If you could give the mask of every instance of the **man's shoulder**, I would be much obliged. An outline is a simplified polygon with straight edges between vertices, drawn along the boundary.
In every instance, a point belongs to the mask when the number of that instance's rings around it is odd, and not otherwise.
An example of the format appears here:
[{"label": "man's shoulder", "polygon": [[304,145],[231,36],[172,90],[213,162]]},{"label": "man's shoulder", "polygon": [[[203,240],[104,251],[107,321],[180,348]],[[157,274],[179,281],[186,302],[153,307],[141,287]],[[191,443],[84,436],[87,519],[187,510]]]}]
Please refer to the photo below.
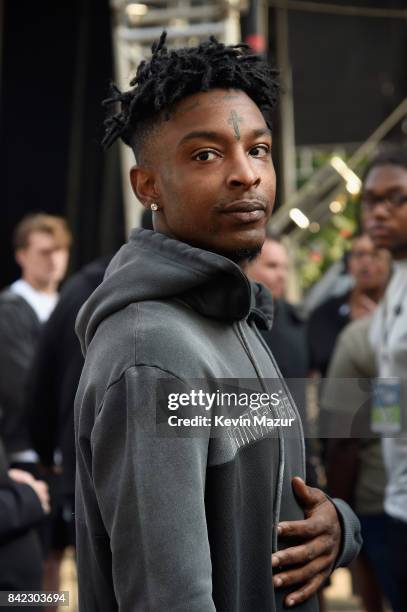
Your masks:
[{"label": "man's shoulder", "polygon": [[108,360],[114,360],[117,365],[120,361],[120,369],[125,369],[132,366],[143,365],[151,365],[165,369],[172,369],[173,365],[178,366],[187,355],[196,354],[198,345],[204,353],[202,346],[208,344],[208,327],[216,327],[216,323],[207,318],[200,315],[195,311],[177,300],[156,300],[133,303],[107,317],[99,326],[89,346],[87,359]]},{"label": "man's shoulder", "polygon": [[[135,302],[113,313],[101,323],[88,347],[83,371],[81,388],[91,382],[101,394],[116,381],[121,380],[124,372],[133,368],[140,369],[151,368],[157,369],[176,377],[188,378],[198,378],[204,375],[213,354],[213,345],[204,326],[212,324],[187,306],[174,300]],[[213,343],[217,332],[213,331]]]},{"label": "man's shoulder", "polygon": [[306,314],[304,309],[301,304],[294,304],[283,299],[276,301],[276,319],[281,313],[281,318],[286,320],[291,325],[297,327],[304,327],[306,323]]},{"label": "man's shoulder", "polygon": [[373,319],[373,315],[368,315],[350,322],[346,326],[341,333],[340,337],[348,341],[354,339],[366,341],[368,339],[369,331]]},{"label": "man's shoulder", "polygon": [[329,297],[316,307],[312,314],[314,314],[317,316],[323,313],[337,312],[340,307],[344,304],[346,304],[349,298],[349,292],[338,295],[334,295]]},{"label": "man's shoulder", "polygon": [[329,324],[331,328],[337,326],[342,327],[344,323],[348,320],[349,314],[349,308],[348,304],[349,292],[338,296],[332,296],[330,297],[315,308],[311,313],[308,320],[309,327],[314,328],[318,328],[324,325]]},{"label": "man's shoulder", "polygon": [[0,323],[4,324],[12,318],[21,318],[26,321],[28,316],[30,317],[30,321],[36,322],[37,318],[34,311],[28,302],[20,295],[12,291],[10,287],[8,287],[0,291]]},{"label": "man's shoulder", "polygon": [[135,329],[141,325],[148,326],[152,325],[155,327],[162,325],[175,324],[184,309],[177,304],[174,300],[147,300],[128,303],[123,307],[111,313],[99,324],[99,328],[103,326],[106,329],[114,330],[115,333],[120,333],[126,331],[130,328]]},{"label": "man's shoulder", "polygon": [[353,364],[355,372],[354,376],[365,377],[373,377],[376,373],[376,355],[370,343],[369,336],[370,327],[372,320],[372,316],[367,316],[360,319],[350,322],[342,331],[338,338],[336,350],[339,359],[344,359],[346,363]]},{"label": "man's shoulder", "polygon": [[23,299],[22,297],[15,293],[11,290],[11,287],[6,287],[0,291],[0,306],[3,307],[3,308],[13,304],[20,303]]},{"label": "man's shoulder", "polygon": [[371,344],[369,337],[373,316],[369,316],[363,317],[347,324],[338,337],[338,347],[342,348],[342,350],[365,362],[374,359],[375,352]]}]

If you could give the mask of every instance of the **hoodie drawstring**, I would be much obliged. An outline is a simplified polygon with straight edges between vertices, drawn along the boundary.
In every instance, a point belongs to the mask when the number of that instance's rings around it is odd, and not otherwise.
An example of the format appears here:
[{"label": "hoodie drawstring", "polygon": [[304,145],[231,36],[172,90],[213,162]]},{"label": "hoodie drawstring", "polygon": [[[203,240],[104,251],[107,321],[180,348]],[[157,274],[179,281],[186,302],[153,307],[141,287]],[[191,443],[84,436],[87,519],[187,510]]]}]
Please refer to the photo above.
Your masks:
[{"label": "hoodie drawstring", "polygon": [[[285,463],[285,458],[284,454],[285,450],[285,442],[281,427],[278,428],[279,446],[279,450],[280,456],[277,483],[277,498],[273,510],[272,552],[276,552],[277,550],[278,536],[277,529],[281,505]],[[235,324],[236,326],[237,334],[255,370],[261,387],[264,392],[268,394],[268,390],[264,382],[264,377],[255,356],[251,350],[250,345],[240,320]],[[250,326],[256,333],[257,329],[254,324]]]}]

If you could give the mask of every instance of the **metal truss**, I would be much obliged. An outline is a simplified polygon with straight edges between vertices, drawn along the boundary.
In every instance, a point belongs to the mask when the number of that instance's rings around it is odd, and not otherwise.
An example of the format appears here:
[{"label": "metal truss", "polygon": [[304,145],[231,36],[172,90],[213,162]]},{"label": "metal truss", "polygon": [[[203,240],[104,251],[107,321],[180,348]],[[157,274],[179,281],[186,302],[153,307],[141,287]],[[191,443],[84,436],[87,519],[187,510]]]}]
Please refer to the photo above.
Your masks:
[{"label": "metal truss", "polygon": [[[303,187],[290,197],[273,215],[272,221],[273,229],[277,232],[284,233],[291,230],[292,222],[289,214],[294,208],[299,209],[308,216],[311,221],[316,221],[322,224],[326,222],[332,214],[328,206],[330,202],[347,188],[348,173],[341,171],[341,164],[334,164],[335,160],[330,161],[315,172]],[[376,129],[370,136],[353,154],[346,164],[349,171],[354,172],[374,153],[380,143],[394,127],[407,118],[407,97],[399,105]],[[293,243],[300,244],[306,240],[307,232],[302,229],[296,228],[290,232],[290,238]]]}]

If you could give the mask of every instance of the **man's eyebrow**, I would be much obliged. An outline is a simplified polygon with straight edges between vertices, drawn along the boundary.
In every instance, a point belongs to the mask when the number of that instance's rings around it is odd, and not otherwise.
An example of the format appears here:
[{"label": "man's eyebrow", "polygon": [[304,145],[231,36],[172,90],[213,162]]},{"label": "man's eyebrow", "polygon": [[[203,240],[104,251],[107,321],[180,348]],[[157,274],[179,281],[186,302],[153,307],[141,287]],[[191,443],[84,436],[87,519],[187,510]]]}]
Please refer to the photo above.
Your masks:
[{"label": "man's eyebrow", "polygon": [[[216,141],[220,141],[224,140],[224,136],[219,133],[214,131],[202,130],[196,130],[188,133],[179,141],[179,146],[186,142],[190,140],[201,138]],[[252,137],[259,137],[265,135],[272,136],[270,128],[259,128],[252,131],[251,134]]]},{"label": "man's eyebrow", "polygon": [[198,130],[187,133],[180,141],[179,144],[180,145],[187,141],[200,138],[204,138],[212,140],[216,140],[218,141],[223,140],[222,136],[218,133],[214,131]]},{"label": "man's eyebrow", "polygon": [[363,188],[363,193],[369,193],[382,192],[386,193],[392,191],[399,191],[404,189],[404,187],[397,182],[396,183],[390,184],[385,186],[384,188],[370,187]]},{"label": "man's eyebrow", "polygon": [[255,137],[259,137],[265,135],[272,136],[272,130],[267,127],[263,128],[255,129],[252,133],[253,136]]}]

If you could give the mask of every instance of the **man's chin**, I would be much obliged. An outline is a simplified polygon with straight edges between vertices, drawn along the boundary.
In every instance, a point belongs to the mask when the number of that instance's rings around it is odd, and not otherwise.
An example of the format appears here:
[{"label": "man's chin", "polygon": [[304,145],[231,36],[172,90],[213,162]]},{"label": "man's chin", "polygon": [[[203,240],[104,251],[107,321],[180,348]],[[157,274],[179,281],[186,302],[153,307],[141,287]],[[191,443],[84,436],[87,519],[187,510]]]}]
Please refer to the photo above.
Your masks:
[{"label": "man's chin", "polygon": [[391,236],[388,231],[382,231],[376,231],[371,233],[370,236],[376,249],[384,249],[388,250],[391,249],[393,241]]},{"label": "man's chin", "polygon": [[386,236],[386,237],[375,238],[373,241],[374,245],[376,249],[384,249],[388,250],[392,245],[392,240]]},{"label": "man's chin", "polygon": [[244,263],[248,263],[257,257],[261,251],[262,245],[257,245],[253,246],[247,247],[242,247],[234,249],[222,250],[215,251],[220,255],[221,255],[231,260],[235,263],[239,265]]}]

